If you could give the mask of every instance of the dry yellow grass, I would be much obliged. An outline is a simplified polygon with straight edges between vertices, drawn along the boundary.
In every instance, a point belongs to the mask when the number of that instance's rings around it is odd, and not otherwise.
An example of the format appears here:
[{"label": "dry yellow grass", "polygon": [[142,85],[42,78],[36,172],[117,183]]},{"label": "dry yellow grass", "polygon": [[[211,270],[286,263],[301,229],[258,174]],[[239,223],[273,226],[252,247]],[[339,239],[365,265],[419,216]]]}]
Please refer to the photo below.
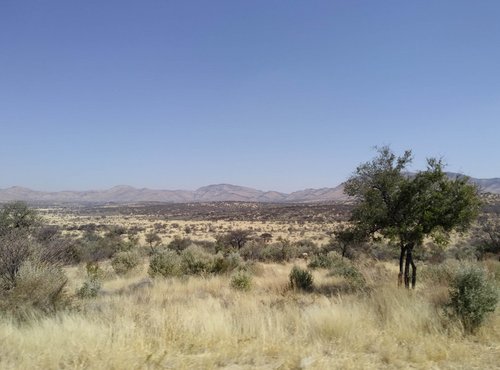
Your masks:
[{"label": "dry yellow grass", "polygon": [[[0,369],[288,369],[403,369],[492,369],[498,367],[500,355],[500,316],[497,312],[477,335],[464,337],[458,327],[442,318],[430,302],[429,292],[424,286],[413,292],[397,289],[391,281],[380,281],[371,294],[327,296],[317,293],[297,293],[287,289],[290,265],[262,265],[261,273],[255,277],[253,290],[245,294],[231,289],[228,276],[145,281],[145,270],[124,278],[110,276],[104,283],[104,294],[95,299],[81,302],[80,309],[20,326],[9,320],[0,321]],[[72,289],[80,284],[85,275],[82,267],[68,269]],[[322,272],[315,272],[316,285],[328,285],[336,282]]]}]

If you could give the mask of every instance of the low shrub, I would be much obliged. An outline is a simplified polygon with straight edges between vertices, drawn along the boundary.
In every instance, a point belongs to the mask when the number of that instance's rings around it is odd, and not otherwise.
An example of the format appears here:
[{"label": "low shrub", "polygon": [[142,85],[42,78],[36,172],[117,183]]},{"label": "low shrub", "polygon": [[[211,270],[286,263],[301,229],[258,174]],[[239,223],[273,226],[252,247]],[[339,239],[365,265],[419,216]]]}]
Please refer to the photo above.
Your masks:
[{"label": "low shrub", "polygon": [[193,244],[193,243],[190,238],[182,238],[178,236],[177,236],[168,244],[168,248],[177,252],[180,252],[184,250],[189,246]]},{"label": "low shrub", "polygon": [[342,263],[342,258],[336,251],[332,251],[326,254],[314,255],[308,265],[309,268],[313,269],[322,268],[327,269],[331,269],[338,265]]},{"label": "low shrub", "polygon": [[214,266],[215,256],[207,252],[202,248],[196,245],[191,245],[180,253],[181,260],[182,270],[184,274],[203,275],[212,272],[213,264]]},{"label": "low shrub", "polygon": [[81,288],[77,289],[77,296],[83,299],[90,298],[95,298],[98,294],[101,289],[101,281],[103,277],[103,273],[99,266],[98,261],[91,261],[86,264],[87,279],[84,282]]},{"label": "low shrub", "polygon": [[230,285],[233,289],[241,291],[250,291],[252,286],[252,278],[250,274],[246,272],[242,271],[238,272],[232,276]]},{"label": "low shrub", "polygon": [[310,291],[313,289],[313,278],[312,274],[308,271],[301,268],[297,266],[293,266],[293,267],[289,275],[290,285],[292,289]]},{"label": "low shrub", "polygon": [[97,297],[97,296],[101,289],[101,284],[100,280],[96,279],[87,279],[83,284],[77,291],[77,296],[80,298],[84,299],[93,298]]},{"label": "low shrub", "polygon": [[247,242],[239,251],[240,255],[246,260],[263,260],[263,251],[266,247],[266,245],[263,241],[259,240],[254,240]]},{"label": "low shrub", "polygon": [[488,280],[486,271],[479,267],[470,265],[460,269],[452,282],[450,289],[450,300],[449,307],[454,315],[462,322],[464,329],[468,332],[474,332],[484,321],[488,313],[494,312],[498,299],[498,292],[494,284]]},{"label": "low shrub", "polygon": [[5,293],[3,301],[4,308],[10,308],[14,309],[17,316],[34,310],[43,313],[53,313],[62,308],[66,307],[69,301],[64,289],[68,281],[62,269],[58,266],[36,260],[27,260],[21,266],[17,273],[14,287]]},{"label": "low shrub", "polygon": [[212,267],[212,272],[215,274],[222,274],[234,271],[240,269],[244,269],[244,262],[238,252],[233,252],[226,256],[223,256],[222,253],[219,253],[215,256]]},{"label": "low shrub", "polygon": [[115,255],[112,260],[111,264],[115,272],[119,275],[123,275],[131,271],[140,265],[141,259],[138,253],[134,251],[129,251],[127,252],[120,252]]},{"label": "low shrub", "polygon": [[155,253],[151,256],[148,274],[152,277],[161,276],[165,277],[178,276],[182,274],[181,258],[175,251],[169,250],[165,250]]},{"label": "low shrub", "polygon": [[332,276],[339,276],[344,278],[348,284],[351,291],[363,290],[366,286],[366,281],[364,277],[359,270],[350,260],[344,259],[334,251],[329,253],[336,253],[337,256],[334,258],[330,255],[330,259],[335,262],[331,265],[329,275]]}]

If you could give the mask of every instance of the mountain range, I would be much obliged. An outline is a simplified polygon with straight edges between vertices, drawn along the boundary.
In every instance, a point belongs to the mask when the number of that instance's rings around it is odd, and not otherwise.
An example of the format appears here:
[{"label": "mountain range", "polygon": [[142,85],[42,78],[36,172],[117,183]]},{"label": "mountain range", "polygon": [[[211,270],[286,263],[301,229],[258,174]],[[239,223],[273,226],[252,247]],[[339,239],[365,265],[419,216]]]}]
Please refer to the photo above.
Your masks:
[{"label": "mountain range", "polygon": [[216,184],[202,187],[194,191],[182,190],[158,190],[143,188],[138,189],[130,186],[122,185],[105,190],[48,192],[36,191],[22,187],[16,186],[5,189],[0,189],[0,202],[19,200],[30,202],[38,202],[57,203],[61,202],[76,203],[102,203],[111,202],[120,203],[143,202],[161,202],[178,203],[201,202],[232,201],[261,202],[279,202],[295,203],[340,200],[346,199],[342,184],[334,188],[308,189],[287,194],[275,191],[262,191],[247,187],[225,184]]},{"label": "mountain range", "polygon": [[[225,184],[219,184],[205,186],[193,191],[185,190],[157,190],[145,188],[136,188],[124,185],[118,186],[105,190],[47,192],[37,191],[22,187],[16,186],[5,189],[0,189],[0,202],[19,200],[30,202],[63,203],[104,203],[111,202],[120,203],[143,202],[161,202],[178,203],[201,202],[230,201],[261,202],[292,203],[324,202],[329,201],[344,201],[348,199],[343,192],[343,184],[330,188],[308,189],[287,193],[272,191],[263,191],[247,187]],[[482,192],[500,194],[500,178],[484,179],[469,179],[478,185]],[[450,173],[450,178],[458,175]]]}]

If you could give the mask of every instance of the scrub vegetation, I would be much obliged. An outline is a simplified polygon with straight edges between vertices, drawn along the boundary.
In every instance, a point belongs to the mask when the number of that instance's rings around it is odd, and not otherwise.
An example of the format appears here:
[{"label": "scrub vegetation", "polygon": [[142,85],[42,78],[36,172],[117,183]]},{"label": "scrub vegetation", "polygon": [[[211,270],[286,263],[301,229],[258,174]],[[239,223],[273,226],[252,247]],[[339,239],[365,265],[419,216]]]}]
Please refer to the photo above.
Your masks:
[{"label": "scrub vegetation", "polygon": [[[378,368],[497,368],[500,342],[500,314],[497,307],[500,283],[498,202],[493,196],[481,199],[465,178],[446,179],[440,163],[430,160],[428,170],[411,176],[403,171],[411,156],[396,157],[385,147],[373,161],[360,166],[346,188],[355,200],[338,208],[343,211],[325,213],[326,206],[294,205],[293,213],[302,206],[309,219],[293,218],[287,206],[280,206],[290,220],[254,218],[255,209],[244,218],[203,218],[171,218],[162,214],[133,214],[115,210],[91,215],[90,208],[36,209],[19,202],[3,205],[0,214],[0,369],[49,369],[72,368],[95,369],[355,369]],[[231,216],[235,204],[226,204]],[[281,212],[276,204],[271,212]]]}]

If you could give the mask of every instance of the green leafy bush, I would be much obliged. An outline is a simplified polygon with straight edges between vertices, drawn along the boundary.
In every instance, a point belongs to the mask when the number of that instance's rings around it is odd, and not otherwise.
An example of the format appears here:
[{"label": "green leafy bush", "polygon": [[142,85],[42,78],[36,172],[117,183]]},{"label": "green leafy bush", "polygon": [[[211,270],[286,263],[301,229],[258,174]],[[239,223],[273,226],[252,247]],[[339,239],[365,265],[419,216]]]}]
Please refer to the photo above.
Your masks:
[{"label": "green leafy bush", "polygon": [[289,275],[290,285],[293,289],[303,290],[307,291],[311,291],[313,287],[313,278],[312,274],[308,271],[301,268],[297,266],[293,266],[293,267]]},{"label": "green leafy bush", "polygon": [[89,261],[86,265],[87,278],[80,289],[77,290],[77,296],[84,299],[87,298],[95,298],[98,294],[101,289],[101,281],[103,277],[103,273],[99,266],[98,261]]},{"label": "green leafy bush", "polygon": [[337,265],[342,264],[342,258],[336,251],[332,251],[326,254],[314,255],[308,265],[309,268],[314,269],[320,268],[329,269],[334,269]]},{"label": "green leafy bush", "polygon": [[191,245],[183,250],[180,255],[181,259],[182,270],[184,274],[191,275],[202,275],[207,274],[211,272],[214,264],[215,256],[207,252],[202,248],[196,245]]},{"label": "green leafy bush", "polygon": [[83,299],[89,298],[93,298],[97,297],[98,294],[101,289],[101,284],[100,280],[96,279],[88,279],[83,283],[82,287],[79,288],[77,292],[77,296]]},{"label": "green leafy bush", "polygon": [[495,310],[498,299],[498,292],[495,286],[489,281],[485,270],[475,266],[467,266],[459,270],[450,287],[450,301],[449,306],[454,314],[460,319],[466,331],[473,332],[483,323],[488,313]]},{"label": "green leafy bush", "polygon": [[219,253],[215,256],[212,267],[212,272],[215,274],[223,274],[234,271],[238,269],[242,269],[244,266],[244,262],[240,255],[236,252],[232,252],[225,256]]},{"label": "green leafy bush", "polygon": [[128,252],[118,252],[113,258],[111,263],[113,268],[118,275],[123,275],[129,272],[135,268],[141,263],[141,259],[138,253],[134,251],[130,251]]},{"label": "green leafy bush", "polygon": [[151,277],[161,276],[166,277],[174,276],[178,276],[182,274],[181,258],[175,251],[169,250],[163,250],[152,255],[150,260],[149,273]]},{"label": "green leafy bush", "polygon": [[252,284],[252,279],[251,275],[246,272],[240,271],[233,275],[231,279],[231,283],[230,284],[232,288],[241,291],[247,291],[251,290]]}]

